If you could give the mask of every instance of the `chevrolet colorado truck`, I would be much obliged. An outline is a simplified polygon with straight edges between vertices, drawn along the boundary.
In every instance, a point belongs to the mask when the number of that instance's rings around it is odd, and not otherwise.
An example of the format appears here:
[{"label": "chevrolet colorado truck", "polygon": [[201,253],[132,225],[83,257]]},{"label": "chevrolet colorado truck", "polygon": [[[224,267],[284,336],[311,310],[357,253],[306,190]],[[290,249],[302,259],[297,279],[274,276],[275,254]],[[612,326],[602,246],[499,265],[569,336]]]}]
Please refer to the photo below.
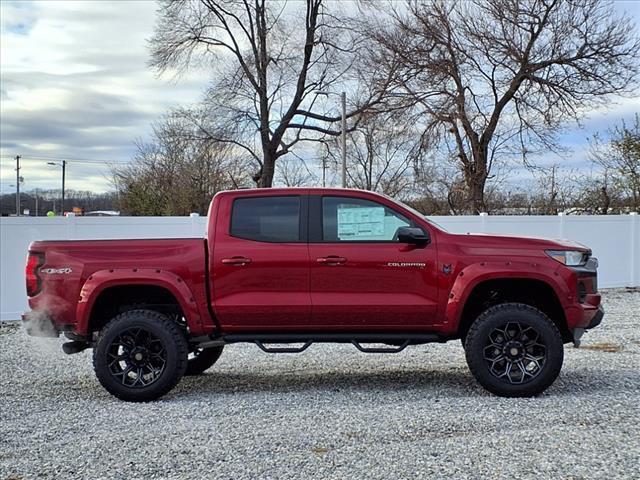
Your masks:
[{"label": "chevrolet colorado truck", "polygon": [[503,236],[448,233],[406,205],[372,192],[346,189],[284,189],[226,190],[215,195],[209,209],[206,238],[68,241],[37,241],[30,244],[26,268],[26,285],[31,310],[22,316],[30,335],[57,336],[62,332],[70,341],[62,345],[66,354],[92,348],[95,374],[107,392],[126,401],[151,401],[169,392],[184,375],[198,375],[216,363],[226,345],[250,341],[268,353],[302,352],[313,343],[332,342],[351,343],[362,352],[393,353],[412,345],[461,339],[470,371],[484,388],[495,394],[508,397],[537,395],[553,383],[562,367],[564,343],[578,344],[584,331],[599,324],[604,315],[597,287],[597,262],[586,247],[569,241]]}]

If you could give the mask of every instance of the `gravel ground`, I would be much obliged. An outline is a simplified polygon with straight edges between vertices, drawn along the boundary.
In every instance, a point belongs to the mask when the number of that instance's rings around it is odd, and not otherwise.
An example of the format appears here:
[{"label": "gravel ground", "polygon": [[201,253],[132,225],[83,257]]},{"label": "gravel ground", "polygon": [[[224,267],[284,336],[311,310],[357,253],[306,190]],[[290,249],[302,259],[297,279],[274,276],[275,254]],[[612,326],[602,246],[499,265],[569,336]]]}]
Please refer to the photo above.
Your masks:
[{"label": "gravel ground", "polygon": [[346,345],[316,345],[298,355],[268,355],[251,345],[228,346],[218,364],[203,376],[184,379],[177,388],[158,403],[130,404],[115,400],[100,387],[91,368],[90,351],[68,357],[60,351],[61,340],[30,339],[17,327],[0,328],[0,480],[40,478],[88,478],[111,479],[150,478],[381,478],[534,478],[538,479],[635,478],[640,477],[640,293],[614,290],[605,293],[606,316],[601,327],[585,335],[582,349],[567,347],[564,368],[558,380],[543,396],[533,399],[504,399],[491,396],[478,386],[468,371],[459,342],[411,347],[397,355],[363,354]]}]

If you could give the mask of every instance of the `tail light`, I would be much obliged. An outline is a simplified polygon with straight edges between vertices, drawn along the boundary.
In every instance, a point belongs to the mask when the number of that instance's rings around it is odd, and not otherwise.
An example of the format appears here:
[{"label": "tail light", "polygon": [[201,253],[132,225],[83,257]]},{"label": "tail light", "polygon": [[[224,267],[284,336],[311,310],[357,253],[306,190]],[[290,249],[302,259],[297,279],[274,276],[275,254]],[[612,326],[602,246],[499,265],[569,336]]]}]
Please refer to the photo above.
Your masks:
[{"label": "tail light", "polygon": [[40,269],[44,263],[44,254],[41,253],[29,252],[26,267],[26,286],[27,294],[30,298],[36,295],[40,292],[42,285],[42,281],[39,272]]}]

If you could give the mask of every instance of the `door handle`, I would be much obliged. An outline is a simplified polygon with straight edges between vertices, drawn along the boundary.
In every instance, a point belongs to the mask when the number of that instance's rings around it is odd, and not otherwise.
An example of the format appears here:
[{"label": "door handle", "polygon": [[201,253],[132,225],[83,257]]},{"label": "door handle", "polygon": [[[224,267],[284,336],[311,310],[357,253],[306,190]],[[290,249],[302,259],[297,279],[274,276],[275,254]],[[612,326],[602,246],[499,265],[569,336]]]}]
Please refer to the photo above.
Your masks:
[{"label": "door handle", "polygon": [[345,264],[347,260],[345,257],[333,256],[328,256],[326,257],[321,257],[317,258],[317,262],[321,264],[334,265],[338,265]]},{"label": "door handle", "polygon": [[251,263],[251,259],[245,257],[235,256],[231,258],[226,258],[222,259],[222,263],[226,265],[243,266],[247,264]]}]

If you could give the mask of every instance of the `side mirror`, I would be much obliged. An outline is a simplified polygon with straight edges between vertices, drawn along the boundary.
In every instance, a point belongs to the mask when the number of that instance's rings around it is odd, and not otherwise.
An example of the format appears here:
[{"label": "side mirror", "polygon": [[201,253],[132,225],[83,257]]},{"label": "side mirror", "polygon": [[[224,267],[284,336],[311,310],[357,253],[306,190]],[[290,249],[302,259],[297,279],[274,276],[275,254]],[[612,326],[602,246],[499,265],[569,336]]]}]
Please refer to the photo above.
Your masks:
[{"label": "side mirror", "polygon": [[428,233],[417,227],[400,227],[397,232],[398,242],[403,243],[418,245],[426,245],[430,243],[430,237]]}]

